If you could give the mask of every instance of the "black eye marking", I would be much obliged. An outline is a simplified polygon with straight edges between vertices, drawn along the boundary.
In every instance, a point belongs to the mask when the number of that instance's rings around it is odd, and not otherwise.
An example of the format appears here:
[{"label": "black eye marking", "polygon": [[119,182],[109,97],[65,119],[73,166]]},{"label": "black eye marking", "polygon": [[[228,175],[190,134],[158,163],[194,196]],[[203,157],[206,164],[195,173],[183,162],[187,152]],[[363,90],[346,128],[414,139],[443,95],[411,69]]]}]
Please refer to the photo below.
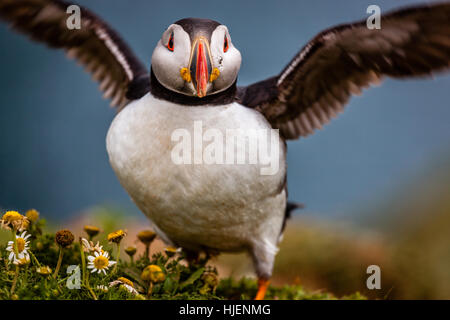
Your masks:
[{"label": "black eye marking", "polygon": [[168,42],[167,47],[170,51],[174,51],[174,36],[173,32],[172,32]]},{"label": "black eye marking", "polygon": [[228,39],[226,35],[224,37],[224,46],[223,51],[226,52],[227,52],[229,48]]}]

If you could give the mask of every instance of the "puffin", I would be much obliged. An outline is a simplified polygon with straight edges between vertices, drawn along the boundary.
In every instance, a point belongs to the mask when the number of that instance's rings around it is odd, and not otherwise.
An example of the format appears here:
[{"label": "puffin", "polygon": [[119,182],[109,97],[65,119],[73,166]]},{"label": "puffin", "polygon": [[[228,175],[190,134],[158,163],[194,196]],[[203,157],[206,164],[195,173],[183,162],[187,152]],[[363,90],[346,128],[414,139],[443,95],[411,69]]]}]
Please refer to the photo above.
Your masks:
[{"label": "puffin", "polygon": [[[68,3],[58,0],[0,0],[0,17],[16,30],[53,48],[60,48],[83,66],[99,84],[100,89],[118,111],[107,133],[106,146],[110,163],[119,181],[137,207],[148,217],[156,232],[165,242],[182,248],[190,253],[246,252],[251,256],[258,281],[257,299],[263,299],[269,284],[276,255],[288,217],[296,205],[287,201],[286,170],[286,141],[308,136],[325,125],[343,111],[351,96],[360,94],[363,89],[380,82],[386,77],[396,78],[425,77],[448,70],[450,65],[450,3],[434,3],[403,8],[381,15],[381,29],[369,29],[365,20],[336,26],[319,33],[302,48],[279,74],[247,86],[237,86],[237,80],[242,58],[240,53],[233,43],[227,26],[209,19],[185,18],[170,24],[156,44],[149,67],[142,63],[116,31],[94,13],[80,6],[81,28],[69,29],[66,24]],[[261,142],[272,143],[268,159],[278,164],[273,172],[262,174],[264,163],[174,162],[174,132],[192,133],[199,122],[204,130],[223,135],[230,130],[275,132],[279,135],[260,136]],[[235,144],[237,150],[248,156],[251,152],[241,144]]]}]

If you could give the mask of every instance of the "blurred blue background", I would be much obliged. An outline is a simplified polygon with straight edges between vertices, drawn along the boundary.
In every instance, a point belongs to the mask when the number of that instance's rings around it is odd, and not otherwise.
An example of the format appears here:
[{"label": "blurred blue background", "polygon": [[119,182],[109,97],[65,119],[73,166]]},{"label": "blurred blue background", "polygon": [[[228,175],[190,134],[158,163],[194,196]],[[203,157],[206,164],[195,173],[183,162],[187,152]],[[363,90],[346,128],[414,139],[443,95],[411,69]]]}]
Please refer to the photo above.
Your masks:
[{"label": "blurred blue background", "polygon": [[[83,69],[67,59],[61,51],[50,50],[41,44],[32,43],[25,36],[9,31],[5,24],[0,23],[0,208],[24,210],[33,207],[39,209],[47,218],[60,219],[72,218],[80,211],[99,204],[117,205],[139,216],[138,211],[119,184],[109,164],[105,148],[105,135],[115,113],[101,97],[96,85]],[[311,137],[289,143],[288,164],[289,199],[305,203],[308,208],[301,213],[321,218],[365,219],[374,214],[376,207],[437,163],[449,164],[450,136],[450,76],[438,76],[431,80],[385,81],[382,86],[367,91],[360,97],[353,98],[345,113]],[[336,1],[332,0],[300,1],[208,1],[80,0],[79,3],[91,9],[102,17],[124,37],[139,58],[149,65],[153,48],[168,25],[183,17],[202,17],[218,20],[229,27],[234,45],[242,52],[243,62],[239,78],[239,85],[246,85],[278,73],[307,41],[320,31],[333,25],[365,18],[367,6],[378,4],[384,12],[395,7],[425,1]]]}]

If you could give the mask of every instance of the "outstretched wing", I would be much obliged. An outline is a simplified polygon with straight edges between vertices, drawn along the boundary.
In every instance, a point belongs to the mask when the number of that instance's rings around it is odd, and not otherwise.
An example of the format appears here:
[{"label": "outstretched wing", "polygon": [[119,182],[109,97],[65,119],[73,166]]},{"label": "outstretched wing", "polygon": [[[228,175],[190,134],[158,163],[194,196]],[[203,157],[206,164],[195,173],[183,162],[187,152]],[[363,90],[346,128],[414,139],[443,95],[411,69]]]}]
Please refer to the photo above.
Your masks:
[{"label": "outstretched wing", "polygon": [[45,43],[51,47],[64,49],[69,57],[76,58],[100,85],[100,90],[104,92],[104,97],[112,99],[111,105],[121,108],[131,100],[139,98],[149,91],[149,73],[118,34],[98,17],[88,10],[81,6],[81,29],[70,29],[66,26],[69,15],[66,10],[71,4],[56,0],[0,0],[0,17],[10,23],[13,28],[29,36],[34,40]]},{"label": "outstretched wing", "polygon": [[379,81],[385,76],[396,78],[419,76],[427,76],[434,72],[446,70],[450,65],[450,3],[441,3],[403,9],[389,13],[381,17],[381,29],[368,29],[365,21],[338,26],[324,31],[311,40],[294,58],[279,75],[243,88],[239,88],[238,97],[243,105],[254,108],[263,113],[274,128],[279,128],[282,135],[287,139],[293,139],[310,134],[321,127],[342,111],[352,94],[359,94],[361,89]]}]

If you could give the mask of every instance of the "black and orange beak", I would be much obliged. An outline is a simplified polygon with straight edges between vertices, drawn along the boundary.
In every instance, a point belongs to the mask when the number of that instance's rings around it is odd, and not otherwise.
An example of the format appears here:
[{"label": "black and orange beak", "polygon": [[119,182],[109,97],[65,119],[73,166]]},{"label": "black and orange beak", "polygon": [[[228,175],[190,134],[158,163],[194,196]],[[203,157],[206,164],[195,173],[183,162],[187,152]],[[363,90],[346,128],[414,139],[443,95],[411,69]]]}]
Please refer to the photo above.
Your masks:
[{"label": "black and orange beak", "polygon": [[201,98],[207,95],[207,87],[212,71],[211,56],[209,46],[207,41],[204,37],[196,38],[193,44],[190,62],[190,71],[192,78],[193,84],[196,90],[197,96]]}]

